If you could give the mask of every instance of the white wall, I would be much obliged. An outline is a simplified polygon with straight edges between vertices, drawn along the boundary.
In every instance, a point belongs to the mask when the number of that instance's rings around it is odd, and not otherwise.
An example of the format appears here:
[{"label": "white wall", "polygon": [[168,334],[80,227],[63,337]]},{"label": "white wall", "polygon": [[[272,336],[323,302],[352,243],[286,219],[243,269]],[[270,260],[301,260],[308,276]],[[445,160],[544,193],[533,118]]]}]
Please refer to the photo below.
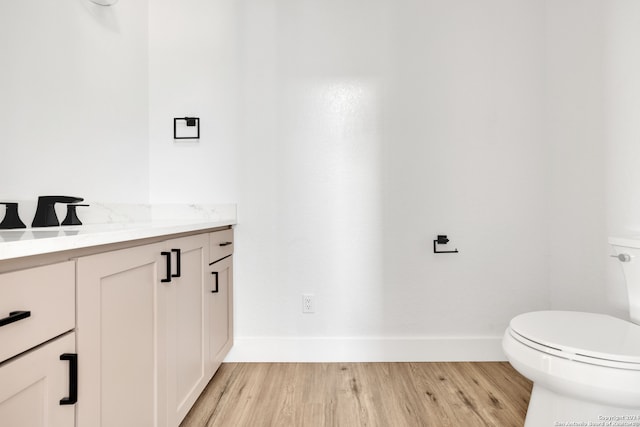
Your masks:
[{"label": "white wall", "polygon": [[149,190],[147,56],[147,2],[123,1],[111,8],[101,7],[84,0],[65,0],[61,1],[34,0],[0,2],[0,199],[34,200],[40,194],[65,194],[84,197],[89,200],[120,202],[147,202]]},{"label": "white wall", "polygon": [[[605,139],[607,234],[617,236],[638,236],[640,232],[640,167],[640,119],[640,53],[637,41],[640,37],[640,2],[628,0],[613,0],[605,3],[604,71],[605,95],[604,103]],[[607,275],[606,300],[609,305],[615,307],[621,315],[627,316],[627,298],[624,280],[618,263],[611,260],[608,264]]]},{"label": "white wall", "polygon": [[[3,136],[0,157],[0,199],[34,200],[41,194],[68,194],[82,196],[91,201],[132,203],[155,202],[200,203],[234,202],[236,198],[236,154],[238,65],[235,2],[229,0],[212,2],[199,0],[181,1],[122,1],[111,7],[100,7],[87,0],[68,0],[57,2],[38,1],[4,2],[0,7],[0,94],[0,126]],[[197,142],[174,143],[172,135],[173,117],[201,117],[201,139]]]},{"label": "white wall", "polygon": [[[639,152],[637,117],[640,110],[640,55],[633,40],[640,38],[640,4],[631,0],[553,0],[546,2],[385,2],[312,5],[308,2],[245,2],[245,97],[243,153],[240,199],[244,216],[238,230],[241,241],[238,277],[239,343],[232,357],[242,358],[378,358],[420,355],[426,358],[453,357],[447,348],[470,357],[486,354],[482,338],[498,335],[512,314],[538,308],[595,311],[627,317],[627,295],[619,265],[609,257],[608,236],[638,234],[640,211],[637,197]],[[455,256],[432,256],[429,243],[435,234],[447,232],[462,252]],[[319,311],[313,315],[299,314],[300,293],[316,292]],[[464,336],[480,338],[477,342],[445,339]]]},{"label": "white wall", "polygon": [[605,215],[604,108],[603,45],[605,4],[600,0],[552,0],[547,2],[546,23],[545,124],[550,166],[548,178],[550,193],[547,215],[549,219],[548,240],[550,270],[548,283],[553,309],[605,312],[616,311],[607,303],[606,266],[609,262]]},{"label": "white wall", "polygon": [[[85,0],[37,1],[0,4],[0,130],[0,199],[33,199],[41,193],[68,193],[104,202],[239,202],[235,269],[237,344],[229,360],[500,359],[499,338],[513,314],[547,308],[601,311],[625,316],[626,296],[619,267],[607,257],[606,235],[638,233],[637,171],[640,55],[633,40],[640,38],[640,7],[635,0],[453,0],[341,0],[225,0],[151,1],[121,1],[111,8],[100,8]],[[188,115],[202,118],[202,139],[198,142],[172,142],[172,118]],[[440,233],[448,234],[459,255],[433,255],[432,240]],[[301,293],[316,294],[316,314],[301,314]]]},{"label": "white wall", "polygon": [[602,312],[628,319],[628,303],[624,278],[618,262],[608,256],[612,251],[607,242],[607,237],[636,235],[640,234],[640,204],[638,196],[640,177],[637,166],[640,156],[638,117],[640,110],[640,55],[635,42],[640,36],[640,3],[630,0],[563,0],[547,2],[547,126],[551,166],[549,178],[551,186],[550,228],[555,238],[550,241],[550,287],[552,308]]},{"label": "white wall", "polygon": [[[236,155],[238,122],[238,54],[235,4],[234,0],[154,0],[149,3],[149,52],[150,200],[154,203],[210,203],[233,202],[237,201],[236,171],[238,159]],[[173,117],[195,116],[200,118],[200,140],[173,141]]]},{"label": "white wall", "polygon": [[[240,152],[238,251],[236,262],[236,331],[238,338],[231,360],[347,358],[370,346],[369,358],[500,358],[499,340],[510,318],[517,313],[549,307],[547,185],[548,162],[543,123],[544,7],[536,1],[473,1],[253,1],[243,2],[243,131]],[[459,255],[433,255],[432,239],[445,232],[460,251]],[[301,294],[316,294],[316,314],[301,314]],[[486,354],[486,342],[493,346],[493,354]]]},{"label": "white wall", "polygon": [[635,42],[640,36],[640,3],[632,0],[553,0],[547,2],[547,127],[551,166],[549,178],[551,186],[550,227],[554,238],[550,240],[550,287],[552,308],[602,312],[628,319],[628,302],[625,283],[619,263],[608,256],[612,251],[607,242],[607,236],[631,236],[640,234],[640,204],[638,194],[640,176],[637,165],[640,159],[638,116],[640,109],[640,53]]}]

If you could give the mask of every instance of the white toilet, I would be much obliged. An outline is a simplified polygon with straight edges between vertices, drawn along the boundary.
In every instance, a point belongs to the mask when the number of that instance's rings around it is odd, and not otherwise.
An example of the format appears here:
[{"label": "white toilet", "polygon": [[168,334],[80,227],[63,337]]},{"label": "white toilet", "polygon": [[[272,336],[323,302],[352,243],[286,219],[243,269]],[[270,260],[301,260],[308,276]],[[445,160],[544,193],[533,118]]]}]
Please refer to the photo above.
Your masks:
[{"label": "white toilet", "polygon": [[537,427],[579,425],[590,426],[640,426],[640,239],[609,238],[623,267],[628,291],[631,322],[601,314],[565,311],[541,311],[522,314],[512,319],[503,339],[503,348],[509,361],[515,369],[533,382],[533,389],[526,416],[525,427]]}]

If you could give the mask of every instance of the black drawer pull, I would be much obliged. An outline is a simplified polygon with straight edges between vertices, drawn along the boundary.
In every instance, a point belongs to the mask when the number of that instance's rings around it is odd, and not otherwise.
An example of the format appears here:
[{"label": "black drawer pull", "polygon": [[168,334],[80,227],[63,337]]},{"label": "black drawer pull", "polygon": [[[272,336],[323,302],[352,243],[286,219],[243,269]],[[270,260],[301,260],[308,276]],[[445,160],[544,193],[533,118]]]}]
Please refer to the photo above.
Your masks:
[{"label": "black drawer pull", "polygon": [[60,400],[60,405],[71,405],[77,403],[78,387],[78,355],[70,353],[65,353],[60,356],[60,360],[69,361],[69,397],[64,398]]},{"label": "black drawer pull", "polygon": [[29,317],[31,316],[31,312],[29,311],[12,311],[14,312],[10,312],[9,316],[2,319],[0,319],[0,327],[10,324]]},{"label": "black drawer pull", "polygon": [[219,292],[218,279],[218,272],[212,272],[211,274],[215,276],[215,290],[212,290],[211,293],[217,293]]},{"label": "black drawer pull", "polygon": [[234,242],[230,242],[226,241],[228,242],[223,242],[218,245],[222,247],[230,245]]},{"label": "black drawer pull", "polygon": [[176,274],[171,274],[171,277],[181,277],[181,250],[179,249],[171,249],[171,251],[176,253]]},{"label": "black drawer pull", "polygon": [[171,252],[161,252],[161,255],[165,257],[166,259],[166,274],[164,279],[160,279],[162,280],[160,281],[164,283],[171,282],[172,273],[171,272]]}]

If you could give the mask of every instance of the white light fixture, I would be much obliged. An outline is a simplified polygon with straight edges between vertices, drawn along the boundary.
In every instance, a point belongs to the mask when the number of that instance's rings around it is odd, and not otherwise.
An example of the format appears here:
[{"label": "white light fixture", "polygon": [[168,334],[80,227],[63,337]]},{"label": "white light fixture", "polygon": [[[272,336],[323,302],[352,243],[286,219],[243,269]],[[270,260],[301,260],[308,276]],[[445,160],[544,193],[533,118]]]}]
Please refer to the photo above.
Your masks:
[{"label": "white light fixture", "polygon": [[118,2],[118,0],[89,0],[92,2],[99,5],[104,6],[111,6]]}]

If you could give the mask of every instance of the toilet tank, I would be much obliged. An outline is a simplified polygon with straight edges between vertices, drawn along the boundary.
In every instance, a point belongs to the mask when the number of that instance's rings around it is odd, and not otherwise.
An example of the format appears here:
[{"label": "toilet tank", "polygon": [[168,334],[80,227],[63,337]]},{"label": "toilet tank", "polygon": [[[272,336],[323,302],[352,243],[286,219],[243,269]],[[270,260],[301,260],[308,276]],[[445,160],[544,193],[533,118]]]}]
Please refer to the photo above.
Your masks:
[{"label": "toilet tank", "polygon": [[615,253],[618,257],[617,262],[621,265],[625,278],[629,302],[629,310],[631,321],[640,325],[640,236],[636,238],[610,238],[609,243],[613,246]]}]

